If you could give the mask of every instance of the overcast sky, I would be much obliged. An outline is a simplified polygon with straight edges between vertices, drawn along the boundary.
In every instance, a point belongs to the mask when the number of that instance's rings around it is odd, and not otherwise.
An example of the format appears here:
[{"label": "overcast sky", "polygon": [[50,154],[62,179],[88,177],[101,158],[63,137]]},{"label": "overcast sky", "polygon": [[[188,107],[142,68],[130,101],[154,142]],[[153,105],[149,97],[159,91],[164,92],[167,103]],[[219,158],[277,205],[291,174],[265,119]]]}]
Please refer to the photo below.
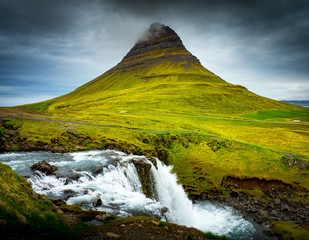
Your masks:
[{"label": "overcast sky", "polygon": [[151,23],[158,22],[171,27],[179,35],[187,49],[201,61],[202,65],[228,82],[241,85],[260,95],[279,100],[309,100],[309,1],[305,0],[213,0],[193,0],[189,1],[165,0],[9,0],[0,0],[0,106],[12,106],[45,100],[65,94],[103,73],[118,63],[133,46]]}]

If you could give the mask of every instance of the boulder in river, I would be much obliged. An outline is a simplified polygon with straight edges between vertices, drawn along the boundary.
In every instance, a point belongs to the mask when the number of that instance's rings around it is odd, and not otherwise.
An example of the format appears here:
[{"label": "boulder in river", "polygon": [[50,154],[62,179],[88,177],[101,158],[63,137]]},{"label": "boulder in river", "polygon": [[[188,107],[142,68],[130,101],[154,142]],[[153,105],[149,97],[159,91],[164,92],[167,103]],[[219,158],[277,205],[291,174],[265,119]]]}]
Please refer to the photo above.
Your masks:
[{"label": "boulder in river", "polygon": [[74,197],[78,194],[76,192],[70,189],[65,189],[67,190],[63,190],[63,194],[64,194],[66,195],[62,198],[65,200],[67,200],[72,197]]},{"label": "boulder in river", "polygon": [[45,174],[48,175],[53,175],[56,170],[57,172],[58,168],[55,166],[51,165],[45,161],[41,161],[41,162],[34,163],[31,167],[31,169],[35,171],[36,170],[40,171]]},{"label": "boulder in river", "polygon": [[163,207],[161,210],[161,214],[163,215],[169,211],[170,210],[166,207]]},{"label": "boulder in river", "polygon": [[97,207],[102,205],[102,201],[101,198],[97,197],[95,198],[94,198],[92,203],[94,207]]},{"label": "boulder in river", "polygon": [[[65,182],[65,185],[68,185],[73,183],[73,181],[77,181],[80,177],[80,175],[78,174],[74,174],[68,177],[67,178]],[[64,176],[59,176],[58,174],[58,177],[66,177]]]},{"label": "boulder in river", "polygon": [[132,164],[133,163],[135,167],[141,183],[142,185],[142,190],[146,197],[149,198],[154,199],[154,192],[152,182],[151,168],[151,164],[143,161],[137,160],[132,160]]}]

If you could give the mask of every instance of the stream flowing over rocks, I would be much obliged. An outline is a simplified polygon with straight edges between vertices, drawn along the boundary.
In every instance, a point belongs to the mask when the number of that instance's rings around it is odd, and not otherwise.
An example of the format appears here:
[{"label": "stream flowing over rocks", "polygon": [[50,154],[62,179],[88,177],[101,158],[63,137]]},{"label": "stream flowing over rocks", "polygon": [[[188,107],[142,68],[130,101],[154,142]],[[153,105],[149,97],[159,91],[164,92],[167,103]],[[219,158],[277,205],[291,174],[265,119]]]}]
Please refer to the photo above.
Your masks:
[{"label": "stream flowing over rocks", "polygon": [[[122,217],[135,215],[143,215],[156,217],[162,220],[199,229],[205,232],[210,231],[215,234],[225,235],[231,239],[271,239],[262,232],[261,227],[243,218],[231,207],[217,205],[207,201],[197,201],[193,203],[188,198],[181,185],[177,183],[176,175],[171,173],[172,168],[165,165],[157,159],[143,156],[129,155],[120,151],[106,150],[104,151],[92,151],[69,153],[64,154],[44,152],[12,153],[0,154],[0,161],[11,166],[13,170],[27,179],[37,193],[42,194],[52,199],[62,199],[68,204],[78,205],[84,209],[91,209],[107,212]],[[43,167],[54,169],[53,174],[47,174],[34,167],[36,162],[43,162]]]}]

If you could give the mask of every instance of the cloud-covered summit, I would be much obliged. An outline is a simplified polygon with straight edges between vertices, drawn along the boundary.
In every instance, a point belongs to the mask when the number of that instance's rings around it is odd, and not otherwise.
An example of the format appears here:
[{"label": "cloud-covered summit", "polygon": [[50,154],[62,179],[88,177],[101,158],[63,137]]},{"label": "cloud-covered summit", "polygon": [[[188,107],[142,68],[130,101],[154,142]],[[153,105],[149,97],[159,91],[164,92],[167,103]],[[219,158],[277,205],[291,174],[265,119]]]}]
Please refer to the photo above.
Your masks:
[{"label": "cloud-covered summit", "polygon": [[138,41],[139,42],[143,42],[151,40],[157,38],[162,35],[166,33],[165,26],[166,28],[166,26],[160,23],[154,23],[150,25],[150,26],[144,34]]}]

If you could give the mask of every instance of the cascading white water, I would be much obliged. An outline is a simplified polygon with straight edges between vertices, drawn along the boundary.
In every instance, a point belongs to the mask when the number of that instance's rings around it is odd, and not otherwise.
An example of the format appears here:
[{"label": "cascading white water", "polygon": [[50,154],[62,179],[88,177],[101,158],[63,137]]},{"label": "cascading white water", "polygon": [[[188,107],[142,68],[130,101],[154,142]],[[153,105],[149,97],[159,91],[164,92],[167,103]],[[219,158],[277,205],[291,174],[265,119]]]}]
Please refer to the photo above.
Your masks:
[{"label": "cascading white water", "polygon": [[155,178],[157,191],[159,196],[159,200],[162,205],[166,206],[169,210],[166,215],[167,219],[171,222],[197,228],[205,232],[210,231],[216,234],[221,234],[226,235],[232,238],[241,239],[252,239],[252,234],[254,230],[253,226],[250,222],[246,221],[234,212],[231,208],[225,207],[219,207],[209,202],[201,202],[194,204],[188,199],[186,194],[181,185],[177,184],[177,178],[175,174],[171,174],[172,168],[164,165],[159,161],[157,163],[158,171],[152,166],[152,172]]},{"label": "cascading white water", "polygon": [[194,226],[193,222],[195,221],[194,218],[192,202],[188,199],[181,185],[177,184],[177,179],[175,174],[171,174],[171,168],[164,165],[158,160],[157,165],[158,169],[152,167],[152,173],[154,177],[155,181],[155,187],[157,191],[159,200],[162,205],[166,206],[169,210],[166,215],[167,219],[172,222],[189,226]]},{"label": "cascading white water", "polygon": [[[110,212],[119,216],[144,215],[159,217],[167,221],[191,227],[195,227],[205,232],[210,231],[216,234],[224,234],[233,239],[253,239],[255,229],[251,223],[245,220],[235,212],[232,208],[226,207],[220,207],[208,202],[201,202],[193,204],[187,197],[181,185],[177,184],[177,180],[176,175],[171,173],[172,168],[157,161],[157,169],[146,157],[130,155],[117,151],[108,150],[104,151],[92,151],[62,154],[56,154],[44,152],[18,153],[0,154],[0,161],[11,166],[13,170],[25,177],[31,183],[34,190],[51,198],[62,198],[69,204],[77,204],[81,206],[85,209],[93,209]],[[144,195],[137,171],[131,160],[142,161],[152,165],[151,170],[155,193],[156,191],[156,200],[148,198]],[[44,160],[58,167],[57,175],[47,176],[37,171],[33,172],[29,169],[33,163]],[[102,200],[102,206],[93,207],[93,200],[99,198]],[[166,211],[162,211],[165,207]]]}]

